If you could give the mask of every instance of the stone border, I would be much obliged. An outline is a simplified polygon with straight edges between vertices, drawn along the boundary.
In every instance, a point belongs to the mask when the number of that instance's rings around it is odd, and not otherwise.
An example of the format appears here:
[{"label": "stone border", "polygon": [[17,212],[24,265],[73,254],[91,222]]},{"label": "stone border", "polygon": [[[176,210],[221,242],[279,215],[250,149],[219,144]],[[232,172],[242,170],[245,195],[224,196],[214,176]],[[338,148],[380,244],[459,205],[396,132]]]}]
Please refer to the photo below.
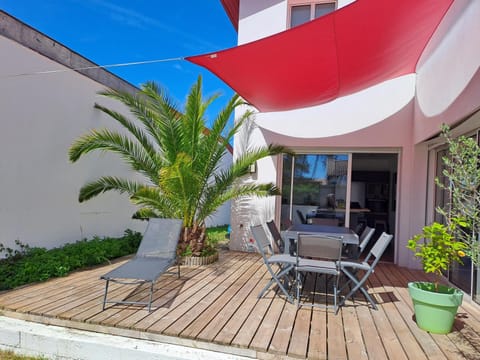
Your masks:
[{"label": "stone border", "polygon": [[[47,358],[69,360],[110,359],[132,359],[155,360],[159,359],[180,360],[248,360],[257,357],[256,352],[248,351],[241,353],[240,349],[222,347],[211,344],[204,344],[203,349],[198,342],[183,343],[179,338],[176,344],[166,342],[161,339],[137,338],[140,333],[135,337],[125,335],[109,334],[98,332],[97,329],[83,330],[70,328],[59,325],[47,325],[8,317],[0,315],[0,349],[12,351],[17,354],[32,356],[46,356]],[[221,351],[230,350],[240,352],[238,354]]]},{"label": "stone border", "polygon": [[199,266],[211,264],[217,261],[218,261],[219,256],[218,252],[214,254],[213,255],[200,257],[190,256],[185,256],[181,257],[180,264],[186,266]]}]

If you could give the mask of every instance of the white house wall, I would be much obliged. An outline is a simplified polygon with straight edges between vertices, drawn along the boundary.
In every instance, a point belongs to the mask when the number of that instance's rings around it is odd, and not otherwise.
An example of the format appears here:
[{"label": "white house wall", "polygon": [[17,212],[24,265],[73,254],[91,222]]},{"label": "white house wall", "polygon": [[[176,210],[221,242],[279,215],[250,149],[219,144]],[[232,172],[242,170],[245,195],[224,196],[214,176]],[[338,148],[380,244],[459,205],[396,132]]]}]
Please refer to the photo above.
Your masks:
[{"label": "white house wall", "polygon": [[[388,118],[402,109],[415,97],[415,75],[411,74],[387,81],[351,95],[342,97],[321,105],[287,111],[261,113],[257,114],[257,123],[260,127],[297,138],[319,138],[335,136],[351,133],[371,126]],[[303,125],[298,127],[298,122],[291,119],[298,119]],[[321,122],[322,126],[317,125]]]},{"label": "white house wall", "polygon": [[0,242],[11,247],[17,239],[31,246],[53,247],[93,236],[120,236],[126,228],[141,230],[145,227],[141,221],[130,219],[134,209],[127,197],[116,194],[104,194],[93,200],[80,204],[77,199],[80,187],[88,181],[103,175],[131,176],[120,160],[111,155],[90,154],[73,165],[68,161],[68,150],[73,141],[90,129],[102,127],[114,127],[114,122],[93,107],[95,102],[100,102],[120,111],[125,111],[117,103],[100,98],[96,93],[106,87],[73,71],[45,75],[13,76],[19,74],[66,68],[53,61],[4,37],[0,37],[0,53],[4,54],[1,59],[0,76],[0,110],[1,114],[0,149],[1,198],[0,205]]},{"label": "white house wall", "polygon": [[[426,49],[418,64],[417,73],[401,77],[320,106],[283,112],[260,113],[256,115],[257,128],[253,138],[259,144],[282,144],[297,150],[328,150],[337,149],[349,151],[399,151],[397,207],[397,219],[395,233],[395,261],[399,264],[413,267],[418,266],[405,246],[407,240],[425,224],[426,220],[428,146],[424,141],[438,134],[441,122],[456,124],[479,108],[480,80],[480,43],[477,38],[480,31],[480,1],[459,0],[455,2]],[[240,0],[240,14],[250,14],[248,18],[240,16],[239,38],[242,43],[255,40],[266,34],[262,30],[267,17],[270,22],[269,33],[286,25],[287,1],[271,1],[269,6],[252,16],[259,7],[254,0]],[[274,201],[264,201],[252,200],[249,204],[244,201],[236,208],[243,210],[242,216],[236,214],[237,224],[231,228],[235,231],[233,248],[243,247],[249,236],[247,225],[271,220]],[[275,159],[270,159],[259,164],[256,180],[264,182],[277,179],[278,174]],[[277,198],[277,213],[281,203]],[[350,1],[344,1],[339,6],[347,5]]]},{"label": "white house wall", "polygon": [[[386,149],[400,153],[400,163],[413,164],[413,154],[401,152],[402,147],[411,146],[412,117],[414,109],[413,102],[415,87],[415,75],[408,75],[379,85],[356,94],[342,98],[320,106],[281,112],[260,113],[256,114],[255,121],[258,126],[250,136],[252,144],[263,145],[272,143],[285,145],[297,151],[303,151],[339,148],[352,150],[360,148],[381,151]],[[240,0],[239,43],[245,43],[286,29],[287,9],[287,1],[258,2],[250,0]],[[265,200],[255,199],[236,201],[232,207],[232,228],[233,234],[230,246],[234,249],[244,249],[250,236],[248,229],[250,225],[264,222],[280,215],[275,213],[275,206],[280,209],[280,201],[278,197]],[[279,183],[279,170],[276,165],[281,163],[276,158],[259,161],[257,174],[246,181],[271,182]],[[398,182],[407,184],[414,168],[400,172]],[[234,157],[238,156],[243,150],[236,145],[245,141],[240,134],[235,140]],[[408,229],[399,227],[396,236],[408,237]],[[409,208],[399,208],[399,218],[408,216]],[[409,192],[398,194],[399,201],[408,200]],[[338,1],[338,7],[346,6],[353,1]],[[404,250],[399,250],[397,256],[403,257]],[[267,34],[264,27],[267,20],[269,24]]]},{"label": "white house wall", "polygon": [[[239,13],[238,36],[238,45],[253,41],[278,33],[287,29],[287,22],[288,0],[239,0]],[[356,0],[337,0],[337,7],[341,8],[355,1]]]},{"label": "white house wall", "polygon": [[415,126],[415,142],[420,142],[438,133],[440,123],[454,124],[459,120],[464,118],[480,107],[479,101],[480,85],[480,42],[478,38],[480,31],[480,1],[457,0],[440,26],[435,36],[421,58],[417,69]]},{"label": "white house wall", "polygon": [[286,29],[286,19],[285,15],[287,10],[287,2],[280,0],[265,0],[261,1],[240,1],[238,35],[238,44],[242,44],[265,37],[269,36],[282,31]]}]

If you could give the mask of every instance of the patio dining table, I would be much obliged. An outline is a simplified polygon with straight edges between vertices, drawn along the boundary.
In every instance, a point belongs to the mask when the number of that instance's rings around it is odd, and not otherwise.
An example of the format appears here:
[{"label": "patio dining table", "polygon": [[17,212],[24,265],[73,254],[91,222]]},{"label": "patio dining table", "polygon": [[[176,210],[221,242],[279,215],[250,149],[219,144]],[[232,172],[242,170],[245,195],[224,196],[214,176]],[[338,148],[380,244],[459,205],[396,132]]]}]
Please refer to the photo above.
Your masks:
[{"label": "patio dining table", "polygon": [[294,224],[286,230],[281,232],[285,242],[285,253],[293,255],[293,251],[290,251],[292,246],[296,246],[297,238],[299,233],[304,234],[313,234],[327,236],[342,237],[344,245],[348,246],[350,249],[349,253],[351,254],[357,251],[359,243],[359,237],[352,229],[336,226],[323,225],[305,224]]}]

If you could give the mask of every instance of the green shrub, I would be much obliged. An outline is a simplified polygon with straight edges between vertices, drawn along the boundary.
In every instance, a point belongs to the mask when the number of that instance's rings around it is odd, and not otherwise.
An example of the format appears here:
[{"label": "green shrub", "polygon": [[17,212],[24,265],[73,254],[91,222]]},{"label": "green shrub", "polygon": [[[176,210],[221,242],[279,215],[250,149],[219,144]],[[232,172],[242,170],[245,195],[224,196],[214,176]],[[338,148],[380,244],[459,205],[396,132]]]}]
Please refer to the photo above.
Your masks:
[{"label": "green shrub", "polygon": [[[136,252],[142,237],[141,233],[126,230],[124,236],[119,238],[103,238],[95,237],[90,240],[83,240],[50,250],[43,248],[31,247],[16,240],[17,249],[7,248],[0,244],[0,254],[4,253],[5,258],[0,260],[0,291],[14,288],[29,283],[45,281],[51,278],[65,276],[75,270],[107,263],[109,260],[131,254]],[[216,248],[219,242],[224,241],[227,230],[227,225],[207,228],[207,246],[202,250],[202,255],[207,256],[216,252]]]},{"label": "green shrub", "polygon": [[221,242],[224,241],[228,230],[228,225],[221,225],[223,226],[219,226],[208,228],[207,229],[207,244],[214,245],[216,245]]},{"label": "green shrub", "polygon": [[[201,253],[202,256],[209,256],[215,254],[217,251],[218,244],[224,241],[227,233],[228,225],[223,225],[221,226],[207,228],[206,233],[207,233],[206,242],[204,247]],[[187,246],[187,250],[191,251]]]},{"label": "green shrub", "polygon": [[0,359],[5,360],[46,360],[46,358],[42,357],[35,357],[20,355],[18,355],[11,351],[1,350],[0,351]]},{"label": "green shrub", "polygon": [[54,277],[59,277],[64,276],[73,271],[78,269],[107,263],[108,260],[135,253],[142,237],[140,233],[127,230],[122,238],[103,238],[95,237],[91,240],[82,240],[72,244],[68,244],[61,248],[56,248],[49,250],[42,248],[30,248],[29,246],[16,241],[19,250],[14,250],[10,248],[6,248],[0,244],[0,253],[5,253],[6,258],[0,261],[0,290],[6,290],[22,285],[34,282],[44,281]]}]

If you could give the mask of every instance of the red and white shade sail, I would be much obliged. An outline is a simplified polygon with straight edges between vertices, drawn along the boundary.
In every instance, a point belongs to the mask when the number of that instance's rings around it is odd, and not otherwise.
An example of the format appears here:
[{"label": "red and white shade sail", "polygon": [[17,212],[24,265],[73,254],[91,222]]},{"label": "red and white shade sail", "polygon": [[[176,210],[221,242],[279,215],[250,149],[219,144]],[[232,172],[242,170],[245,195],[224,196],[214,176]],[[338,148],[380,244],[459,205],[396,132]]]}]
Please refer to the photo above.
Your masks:
[{"label": "red and white shade sail", "polygon": [[394,78],[414,72],[418,59],[435,30],[454,0],[357,0],[349,5],[325,16],[302,25],[262,39],[232,48],[212,53],[188,57],[187,60],[206,68],[215,74],[231,87],[248,102],[263,112],[290,110],[318,105]]}]

